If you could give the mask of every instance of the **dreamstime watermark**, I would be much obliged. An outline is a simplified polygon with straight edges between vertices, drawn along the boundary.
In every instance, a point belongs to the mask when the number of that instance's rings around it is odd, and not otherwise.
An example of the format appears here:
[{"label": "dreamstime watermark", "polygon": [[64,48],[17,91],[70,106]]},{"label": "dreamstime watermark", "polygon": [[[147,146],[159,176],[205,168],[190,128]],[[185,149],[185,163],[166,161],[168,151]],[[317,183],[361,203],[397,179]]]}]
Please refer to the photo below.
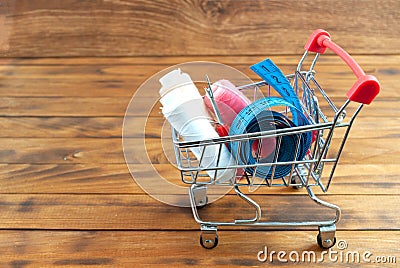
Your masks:
[{"label": "dreamstime watermark", "polygon": [[375,255],[369,250],[360,251],[358,250],[348,250],[348,243],[344,240],[339,240],[335,248],[332,248],[319,252],[311,250],[307,251],[298,251],[294,250],[289,252],[286,250],[271,250],[266,246],[256,254],[258,261],[263,262],[300,263],[322,263],[326,262],[337,263],[345,263],[349,264],[356,263],[368,263],[391,264],[396,264],[397,260],[396,256],[390,255]]}]

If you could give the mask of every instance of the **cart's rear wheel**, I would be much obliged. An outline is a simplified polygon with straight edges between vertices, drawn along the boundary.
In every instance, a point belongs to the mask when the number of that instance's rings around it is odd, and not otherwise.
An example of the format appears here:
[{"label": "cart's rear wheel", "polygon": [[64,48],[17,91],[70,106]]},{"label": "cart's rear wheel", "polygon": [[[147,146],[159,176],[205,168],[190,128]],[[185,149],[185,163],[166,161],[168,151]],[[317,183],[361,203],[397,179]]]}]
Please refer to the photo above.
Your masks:
[{"label": "cart's rear wheel", "polygon": [[218,244],[218,234],[215,233],[215,234],[214,238],[210,237],[207,234],[207,238],[204,238],[202,233],[200,236],[200,243],[202,247],[206,249],[210,249],[215,248]]},{"label": "cart's rear wheel", "polygon": [[296,177],[292,177],[291,180],[292,188],[295,189],[300,189],[304,186],[303,185],[299,185],[300,180],[295,178]]},{"label": "cart's rear wheel", "polygon": [[332,247],[336,244],[336,237],[333,238],[333,241],[329,239],[329,241],[324,241],[324,244],[321,238],[321,236],[319,233],[317,236],[317,242],[320,248],[328,249]]}]

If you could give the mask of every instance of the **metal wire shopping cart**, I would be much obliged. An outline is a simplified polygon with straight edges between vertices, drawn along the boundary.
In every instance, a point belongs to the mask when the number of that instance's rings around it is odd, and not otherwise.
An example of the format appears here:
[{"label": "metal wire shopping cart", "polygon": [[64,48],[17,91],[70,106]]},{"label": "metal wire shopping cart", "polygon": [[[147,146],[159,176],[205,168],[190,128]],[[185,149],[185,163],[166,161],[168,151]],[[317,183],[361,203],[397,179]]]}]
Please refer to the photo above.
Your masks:
[{"label": "metal wire shopping cart", "polygon": [[[301,59],[295,72],[286,76],[295,90],[301,102],[302,108],[310,123],[306,125],[235,135],[229,135],[224,137],[195,141],[183,141],[178,132],[172,129],[173,142],[178,167],[181,173],[182,181],[187,184],[191,184],[189,195],[194,218],[201,228],[200,243],[204,248],[214,248],[218,243],[217,227],[222,226],[288,227],[301,226],[318,226],[319,232],[317,239],[318,244],[324,248],[331,248],[335,243],[336,224],[339,220],[341,211],[339,207],[318,198],[311,189],[318,186],[324,193],[328,190],[348,135],[355,119],[365,104],[370,104],[380,90],[380,84],[374,76],[366,75],[352,57],[330,39],[330,35],[326,31],[318,30],[311,35],[305,47],[306,51]],[[261,215],[262,211],[260,205],[239,189],[243,186],[269,186],[305,188],[310,198],[318,204],[333,210],[336,214],[334,219],[310,221],[277,222],[261,221]],[[221,167],[218,164],[204,167],[201,156],[198,160],[191,152],[191,148],[200,148],[204,151],[208,146],[224,146],[235,143],[238,145],[230,147],[240,150],[242,144],[261,140],[267,138],[276,138],[276,148],[274,156],[267,162],[263,162],[257,157],[255,163],[242,163],[236,159],[235,164]],[[255,217],[250,219],[240,219],[224,222],[201,220],[197,208],[207,204],[207,189],[208,185],[228,185],[233,187],[236,194],[255,208]],[[341,106],[336,105],[316,80],[314,68],[320,55],[328,48],[345,61],[357,77],[357,81],[347,94],[347,98]],[[302,134],[313,132],[313,142],[308,151],[302,159],[296,158],[297,152],[290,160],[280,161],[278,157],[281,143],[286,136],[295,137],[295,145],[301,144]],[[217,173],[227,169],[241,170],[229,180],[221,182],[214,176],[210,176],[210,171]],[[252,90],[263,87],[270,87],[266,81],[261,81],[256,83],[240,86],[239,90]],[[258,179],[256,170],[261,167],[269,167],[270,175],[262,180]],[[310,52],[316,53],[308,70],[303,71],[303,64]],[[278,177],[274,171],[281,166],[290,167],[290,172],[282,177]],[[350,104],[355,106],[350,110]],[[339,132],[339,138],[335,135]]]}]

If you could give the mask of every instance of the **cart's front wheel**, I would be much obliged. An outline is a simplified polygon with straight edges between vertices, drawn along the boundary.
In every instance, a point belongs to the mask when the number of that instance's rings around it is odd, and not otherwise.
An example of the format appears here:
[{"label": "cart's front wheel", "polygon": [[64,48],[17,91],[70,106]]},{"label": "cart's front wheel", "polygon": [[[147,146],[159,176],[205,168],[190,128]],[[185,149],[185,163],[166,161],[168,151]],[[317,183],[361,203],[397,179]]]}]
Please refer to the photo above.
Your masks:
[{"label": "cart's front wheel", "polygon": [[200,243],[203,248],[210,249],[215,248],[218,244],[218,234],[215,234],[214,238],[204,238],[203,235],[200,235]]}]

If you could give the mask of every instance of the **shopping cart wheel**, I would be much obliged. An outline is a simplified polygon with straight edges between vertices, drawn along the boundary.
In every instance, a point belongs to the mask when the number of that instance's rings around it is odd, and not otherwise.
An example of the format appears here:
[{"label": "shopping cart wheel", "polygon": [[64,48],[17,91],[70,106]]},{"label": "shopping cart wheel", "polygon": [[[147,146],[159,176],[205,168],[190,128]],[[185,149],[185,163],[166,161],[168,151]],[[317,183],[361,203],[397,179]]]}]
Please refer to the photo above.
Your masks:
[{"label": "shopping cart wheel", "polygon": [[336,242],[336,237],[333,238],[333,241],[328,239],[329,240],[324,240],[324,242],[323,242],[320,234],[318,234],[317,237],[317,242],[319,246],[320,247],[326,249],[328,249],[334,246]]},{"label": "shopping cart wheel", "polygon": [[295,189],[300,189],[304,186],[299,183],[301,183],[300,179],[299,179],[296,177],[292,177],[291,180],[292,188]]},{"label": "shopping cart wheel", "polygon": [[326,249],[330,248],[335,245],[336,241],[335,233],[336,231],[336,227],[335,225],[331,225],[329,226],[320,226],[319,229],[319,233],[317,237],[317,242],[320,247]]},{"label": "shopping cart wheel", "polygon": [[215,234],[214,238],[212,239],[204,239],[202,235],[200,235],[200,243],[203,248],[210,249],[215,248],[218,244],[218,234]]},{"label": "shopping cart wheel", "polygon": [[213,226],[201,226],[200,243],[202,247],[206,249],[210,249],[215,248],[218,244],[218,240],[217,227]]}]

